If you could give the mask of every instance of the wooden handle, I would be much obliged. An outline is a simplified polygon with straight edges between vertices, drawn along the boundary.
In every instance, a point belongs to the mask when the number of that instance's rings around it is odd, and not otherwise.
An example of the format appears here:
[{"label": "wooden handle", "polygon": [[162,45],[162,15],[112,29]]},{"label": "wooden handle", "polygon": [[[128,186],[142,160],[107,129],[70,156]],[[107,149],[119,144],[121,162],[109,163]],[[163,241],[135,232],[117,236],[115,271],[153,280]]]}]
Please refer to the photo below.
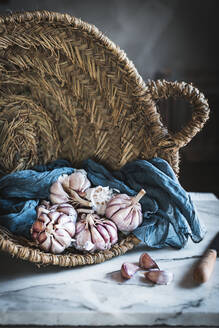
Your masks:
[{"label": "wooden handle", "polygon": [[198,264],[194,270],[193,275],[194,280],[199,283],[203,283],[207,281],[210,277],[213,271],[217,255],[217,254],[216,250],[212,249],[209,249],[204,255],[198,263]]}]

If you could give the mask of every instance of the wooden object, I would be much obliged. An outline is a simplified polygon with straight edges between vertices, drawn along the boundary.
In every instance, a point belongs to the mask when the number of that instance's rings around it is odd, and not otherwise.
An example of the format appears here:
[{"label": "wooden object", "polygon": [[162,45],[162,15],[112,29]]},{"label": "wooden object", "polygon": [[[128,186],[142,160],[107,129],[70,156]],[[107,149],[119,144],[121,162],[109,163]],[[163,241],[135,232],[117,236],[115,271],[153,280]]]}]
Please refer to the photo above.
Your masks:
[{"label": "wooden object", "polygon": [[217,251],[213,249],[208,249],[204,255],[199,262],[194,271],[194,272],[193,276],[195,281],[199,283],[204,283],[208,281],[212,274],[214,267],[217,255]]}]

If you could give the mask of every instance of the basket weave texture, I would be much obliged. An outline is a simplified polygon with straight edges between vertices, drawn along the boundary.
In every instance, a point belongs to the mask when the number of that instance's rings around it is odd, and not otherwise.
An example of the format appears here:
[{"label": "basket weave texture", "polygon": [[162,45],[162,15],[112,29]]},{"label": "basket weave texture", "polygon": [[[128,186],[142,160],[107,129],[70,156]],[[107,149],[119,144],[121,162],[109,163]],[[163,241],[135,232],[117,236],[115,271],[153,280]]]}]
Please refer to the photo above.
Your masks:
[{"label": "basket weave texture", "polygon": [[[168,161],[176,173],[179,174],[179,149],[187,144],[202,127],[208,118],[209,108],[207,101],[202,93],[190,84],[183,82],[149,81],[146,85],[124,52],[100,32],[97,28],[69,15],[43,11],[37,11],[0,17],[0,168],[5,173],[26,169],[36,164],[43,164],[58,158],[68,159],[74,167],[79,167],[82,160],[90,158],[102,163],[110,169],[118,169],[129,161],[139,158],[146,159],[158,156]],[[48,254],[38,249],[29,242],[12,234],[0,226],[0,248],[22,259],[41,264],[51,264],[63,266],[72,266],[99,263],[126,252],[140,242],[133,234],[126,237],[109,250],[90,254],[76,254],[73,250],[61,255]],[[180,131],[172,135],[162,123],[156,104],[160,98],[183,97],[193,106],[192,120]]]}]

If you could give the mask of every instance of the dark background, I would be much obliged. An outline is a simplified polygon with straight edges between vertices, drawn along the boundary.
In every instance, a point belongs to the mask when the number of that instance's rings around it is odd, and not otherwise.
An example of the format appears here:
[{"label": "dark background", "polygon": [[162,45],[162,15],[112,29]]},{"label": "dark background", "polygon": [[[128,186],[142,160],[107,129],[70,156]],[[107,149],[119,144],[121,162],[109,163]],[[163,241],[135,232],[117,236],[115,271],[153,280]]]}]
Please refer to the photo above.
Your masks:
[{"label": "dark background", "polygon": [[[110,0],[43,0],[34,1],[26,0],[0,0],[0,14],[5,14],[17,11],[38,10],[49,10],[72,14],[73,15],[95,25],[113,41],[126,51],[128,58],[133,61],[140,74],[145,80],[161,78],[172,80],[191,82],[201,90],[208,98],[211,110],[210,119],[201,133],[196,136],[188,146],[181,151],[181,165],[180,180],[184,188],[190,191],[196,191],[213,192],[219,196],[219,133],[217,128],[219,121],[219,49],[218,45],[219,39],[218,14],[219,0]],[[160,103],[160,110],[164,121],[170,130],[177,131],[191,118],[191,108],[183,101],[170,101]]]}]

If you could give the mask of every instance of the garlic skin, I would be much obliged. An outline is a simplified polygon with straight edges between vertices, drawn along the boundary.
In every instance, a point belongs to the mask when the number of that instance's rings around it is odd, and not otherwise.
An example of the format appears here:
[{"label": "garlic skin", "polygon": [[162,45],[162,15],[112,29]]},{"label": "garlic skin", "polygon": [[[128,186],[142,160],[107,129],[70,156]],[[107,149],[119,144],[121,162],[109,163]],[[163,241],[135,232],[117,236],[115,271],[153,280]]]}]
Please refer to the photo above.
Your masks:
[{"label": "garlic skin", "polygon": [[48,202],[43,202],[45,203],[37,208],[37,219],[33,224],[30,230],[32,238],[36,243],[42,250],[56,254],[62,253],[66,248],[70,246],[72,242],[72,238],[75,233],[75,223],[77,219],[77,213],[73,207],[69,204],[58,204],[50,206]]},{"label": "garlic skin", "polygon": [[167,285],[171,283],[173,279],[173,273],[171,272],[156,270],[152,271],[150,271],[145,273],[145,277],[152,282],[159,285]]},{"label": "garlic skin", "polygon": [[89,207],[90,203],[82,199],[80,196],[84,197],[86,189],[90,188],[91,184],[89,180],[87,179],[87,175],[86,171],[82,169],[83,170],[75,170],[75,172],[70,175],[65,174],[59,177],[57,181],[51,185],[50,190],[50,201],[54,204],[59,204],[65,202],[70,202],[74,203],[75,202]]},{"label": "garlic skin", "polygon": [[130,263],[126,262],[128,263],[123,263],[121,269],[121,274],[123,278],[128,279],[132,278],[136,272],[140,269],[137,265]]},{"label": "garlic skin", "polygon": [[80,220],[76,224],[76,233],[74,239],[74,245],[76,249],[83,251],[93,252],[97,250],[103,250],[110,249],[112,245],[114,245],[118,240],[117,228],[115,224],[111,221],[101,218],[96,214],[82,214]]},{"label": "garlic skin", "polygon": [[158,269],[159,271],[159,268],[156,262],[151,258],[149,254],[145,253],[143,253],[140,257],[139,262],[139,266],[144,269]]},{"label": "garlic skin", "polygon": [[84,192],[91,186],[91,182],[88,180],[86,171],[83,169],[76,169],[75,172],[70,175],[69,176],[69,188],[70,188],[76,191],[83,196]]},{"label": "garlic skin", "polygon": [[65,174],[60,176],[59,176],[58,180],[51,185],[50,190],[50,201],[54,204],[59,204],[64,203],[69,201],[69,195],[65,191],[62,184],[64,183],[68,185],[69,185],[69,176]]},{"label": "garlic skin", "polygon": [[142,223],[143,219],[141,205],[138,201],[144,196],[145,192],[142,188],[141,191],[134,197],[129,196],[125,194],[119,194],[114,196],[108,203],[106,207],[106,211],[105,213],[106,217],[113,221],[117,226],[120,231],[125,232],[129,232],[134,230]]},{"label": "garlic skin", "polygon": [[100,215],[104,215],[106,210],[107,203],[110,201],[113,196],[113,190],[108,187],[106,187],[98,186],[94,188],[90,188],[86,190],[86,199],[90,200],[92,204],[93,209]]}]

